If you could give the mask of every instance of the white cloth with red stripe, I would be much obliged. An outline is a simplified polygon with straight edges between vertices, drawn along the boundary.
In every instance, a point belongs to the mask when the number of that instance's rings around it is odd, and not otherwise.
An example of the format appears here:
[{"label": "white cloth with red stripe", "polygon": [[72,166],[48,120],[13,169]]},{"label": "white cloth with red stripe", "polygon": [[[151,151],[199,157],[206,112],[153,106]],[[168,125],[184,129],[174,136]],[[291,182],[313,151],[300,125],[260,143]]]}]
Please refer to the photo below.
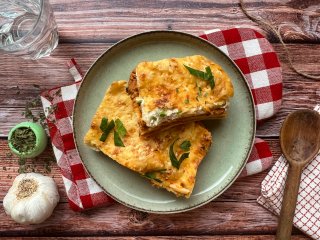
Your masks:
[{"label": "white cloth with red stripe", "polygon": [[[318,154],[314,160],[305,167],[302,174],[294,220],[294,226],[298,228],[314,239],[320,239],[320,154]],[[288,167],[288,163],[282,154],[263,181],[261,188],[261,196],[258,198],[257,202],[278,216],[280,213]],[[320,105],[316,105],[315,110],[320,113]]]},{"label": "white cloth with red stripe", "polygon": [[[82,75],[79,67],[73,58],[68,64],[71,74],[75,77],[76,83],[46,91],[41,94],[41,98],[47,119],[52,144],[55,156],[58,164],[61,169],[62,176],[71,208],[76,211],[80,211],[91,208],[104,205],[109,205],[113,201],[94,181],[87,173],[78,153],[75,146],[72,129],[72,114],[73,106]],[[254,30],[247,28],[232,28],[224,30],[212,30],[201,36],[216,45],[231,57],[239,67],[246,77],[250,86],[254,98],[258,123],[270,117],[276,113],[280,107],[282,95],[282,81],[280,65],[276,54],[271,45],[261,34]],[[271,165],[272,161],[272,155],[267,143],[261,139],[256,138],[255,143],[248,161],[240,177],[254,174],[263,171]]]}]

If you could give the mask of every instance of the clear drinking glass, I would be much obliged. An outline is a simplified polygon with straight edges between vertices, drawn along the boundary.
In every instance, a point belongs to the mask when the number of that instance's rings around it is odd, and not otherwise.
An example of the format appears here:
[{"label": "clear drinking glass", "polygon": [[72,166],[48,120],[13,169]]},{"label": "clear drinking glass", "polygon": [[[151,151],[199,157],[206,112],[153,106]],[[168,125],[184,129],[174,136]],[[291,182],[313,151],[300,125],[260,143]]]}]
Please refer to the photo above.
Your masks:
[{"label": "clear drinking glass", "polygon": [[58,44],[58,34],[57,27],[51,7],[48,0],[0,0],[0,54],[7,53],[13,54],[28,59],[37,59],[49,55],[55,49]]}]

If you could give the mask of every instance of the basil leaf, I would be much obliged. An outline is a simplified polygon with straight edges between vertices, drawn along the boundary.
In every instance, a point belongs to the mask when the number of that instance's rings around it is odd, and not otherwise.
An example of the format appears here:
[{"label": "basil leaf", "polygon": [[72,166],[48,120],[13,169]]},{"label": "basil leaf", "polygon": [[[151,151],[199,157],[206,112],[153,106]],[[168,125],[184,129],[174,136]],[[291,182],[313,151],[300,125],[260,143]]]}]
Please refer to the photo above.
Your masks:
[{"label": "basil leaf", "polygon": [[206,73],[202,71],[197,70],[185,65],[184,66],[186,67],[190,74],[191,74],[195,76],[203,79],[206,80],[205,77],[206,77]]},{"label": "basil leaf", "polygon": [[101,121],[100,128],[103,132],[105,131],[108,125],[108,119],[104,117],[103,117]]},{"label": "basil leaf", "polygon": [[[183,153],[180,157],[178,161],[177,157],[176,157],[173,149],[175,142],[179,139],[176,139],[170,146],[169,152],[169,156],[171,161],[172,166],[178,169],[179,169],[182,162],[184,160],[187,158],[188,158],[190,153],[188,152]],[[182,150],[189,151],[191,146],[191,145],[190,141],[186,140],[182,143],[181,142],[180,147]]]},{"label": "basil leaf", "polygon": [[103,142],[107,139],[107,137],[111,131],[114,127],[115,125],[114,120],[112,120],[106,128],[102,135],[101,134],[100,141],[104,141]]},{"label": "basil leaf", "polygon": [[213,89],[215,85],[214,81],[214,77],[212,73],[211,69],[208,65],[205,69],[206,72],[205,72],[198,70],[192,68],[185,65],[184,66],[186,67],[190,74],[191,74],[204,80],[208,81],[211,88],[212,89]]},{"label": "basil leaf", "polygon": [[185,152],[187,153],[183,153],[180,157],[179,162],[179,167],[181,165],[182,161],[189,157],[189,152]]},{"label": "basil leaf", "polygon": [[118,132],[115,130],[114,133],[114,142],[115,146],[124,147],[125,147],[125,146],[122,141]]},{"label": "basil leaf", "polygon": [[214,78],[213,74],[212,73],[211,69],[208,65],[205,70],[206,70],[206,75],[207,79],[209,82],[211,89],[213,89],[215,85]]},{"label": "basil leaf", "polygon": [[108,135],[105,133],[103,133],[100,138],[99,140],[103,142],[106,140]]},{"label": "basil leaf", "polygon": [[161,180],[156,178],[156,172],[148,172],[143,175],[143,176],[147,177],[146,178],[154,180],[160,183],[162,183],[162,181]]},{"label": "basil leaf", "polygon": [[170,146],[169,151],[169,155],[171,162],[172,166],[178,169],[179,169],[179,167],[180,165],[178,160],[175,155],[173,148],[174,145],[177,140],[175,140]]},{"label": "basil leaf", "polygon": [[116,119],[115,123],[116,129],[116,130],[122,138],[123,137],[127,134],[127,131],[120,119]]},{"label": "basil leaf", "polygon": [[180,148],[185,151],[190,151],[191,144],[189,140],[187,140],[183,141],[180,145]]}]

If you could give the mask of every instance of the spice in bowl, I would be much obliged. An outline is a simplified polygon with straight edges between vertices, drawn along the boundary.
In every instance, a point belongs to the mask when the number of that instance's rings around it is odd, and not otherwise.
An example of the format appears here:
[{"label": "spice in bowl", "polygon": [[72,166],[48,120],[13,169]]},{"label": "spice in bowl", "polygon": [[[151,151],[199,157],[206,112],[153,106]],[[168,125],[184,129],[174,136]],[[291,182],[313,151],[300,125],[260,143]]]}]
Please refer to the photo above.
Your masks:
[{"label": "spice in bowl", "polygon": [[21,153],[27,153],[31,151],[35,148],[36,142],[36,138],[35,134],[29,126],[29,128],[25,127],[21,127],[14,130],[10,139],[10,142],[17,151]]},{"label": "spice in bowl", "polygon": [[22,122],[11,129],[10,133],[9,131],[8,142],[9,146],[12,152],[22,158],[31,158],[35,157],[39,155],[43,152],[46,147],[47,143],[47,136],[45,131],[41,125],[35,123],[29,122]]}]

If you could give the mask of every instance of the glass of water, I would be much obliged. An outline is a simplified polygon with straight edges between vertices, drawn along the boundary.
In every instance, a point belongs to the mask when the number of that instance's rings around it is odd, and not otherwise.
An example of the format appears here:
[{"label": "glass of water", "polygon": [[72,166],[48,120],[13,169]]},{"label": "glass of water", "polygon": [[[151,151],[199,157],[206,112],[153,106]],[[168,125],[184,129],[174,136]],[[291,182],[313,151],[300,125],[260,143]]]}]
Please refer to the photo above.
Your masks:
[{"label": "glass of water", "polygon": [[0,54],[7,53],[13,54],[28,59],[38,59],[42,57],[47,56],[55,49],[58,44],[58,34],[57,27],[51,7],[48,0],[0,0]]}]

